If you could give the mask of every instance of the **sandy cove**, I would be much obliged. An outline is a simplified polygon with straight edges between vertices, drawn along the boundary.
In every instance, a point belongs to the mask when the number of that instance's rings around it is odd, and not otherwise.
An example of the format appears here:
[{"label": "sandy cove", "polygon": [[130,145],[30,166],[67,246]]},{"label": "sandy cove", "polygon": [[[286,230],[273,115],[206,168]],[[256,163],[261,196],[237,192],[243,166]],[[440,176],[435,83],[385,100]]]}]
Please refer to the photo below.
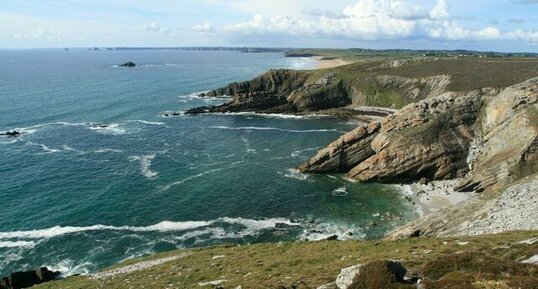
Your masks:
[{"label": "sandy cove", "polygon": [[345,65],[353,63],[353,61],[348,61],[340,59],[317,56],[318,57],[314,57],[316,61],[315,69],[323,69],[336,67]]}]

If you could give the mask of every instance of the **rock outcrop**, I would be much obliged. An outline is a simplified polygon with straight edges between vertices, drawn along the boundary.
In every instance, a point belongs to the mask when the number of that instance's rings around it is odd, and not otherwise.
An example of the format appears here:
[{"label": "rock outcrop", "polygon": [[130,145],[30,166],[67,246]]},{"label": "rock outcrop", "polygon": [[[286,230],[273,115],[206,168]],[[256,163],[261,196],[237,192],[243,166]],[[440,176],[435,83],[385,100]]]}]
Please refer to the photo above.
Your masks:
[{"label": "rock outcrop", "polygon": [[341,272],[334,283],[323,285],[329,287],[334,285],[339,289],[368,288],[393,288],[393,285],[398,283],[400,284],[405,283],[404,278],[408,272],[401,263],[396,261],[379,261],[366,264],[367,265],[357,265],[341,269]]},{"label": "rock outcrop", "polygon": [[12,130],[14,131],[9,131],[2,133],[0,133],[0,137],[1,136],[16,137],[21,135],[22,134],[24,133],[22,132],[20,132],[16,130]]},{"label": "rock outcrop", "polygon": [[185,113],[191,114],[209,112],[249,112],[272,113],[295,113],[301,111],[314,111],[336,107],[344,106],[351,103],[346,91],[341,81],[335,79],[334,75],[328,74],[312,83],[308,81],[311,73],[292,70],[272,70],[250,81],[233,83],[223,88],[211,91],[201,95],[213,97],[226,96],[232,96],[232,101],[223,105],[215,106],[202,107],[189,110]]},{"label": "rock outcrop", "polygon": [[471,172],[459,187],[460,190],[477,191],[482,191],[493,185],[505,186],[525,176],[538,172],[538,77],[508,88],[489,100],[481,112],[480,118],[476,125],[475,138],[472,144],[468,159]]},{"label": "rock outcrop", "polygon": [[[291,113],[328,112],[332,115],[347,118],[352,115],[372,116],[360,108],[369,106],[400,107],[406,104],[444,92],[450,81],[450,76],[442,75],[419,78],[409,78],[391,75],[364,75],[358,79],[349,79],[344,72],[334,71],[325,72],[303,71],[281,69],[279,70],[271,70],[264,74],[249,81],[233,83],[225,87],[201,94],[202,97],[220,97],[227,96],[231,97],[231,101],[221,105],[200,107],[187,110],[186,114],[238,112],[279,113]],[[389,115],[388,111],[378,110],[383,116]],[[343,110],[342,114],[334,113],[337,108]]]},{"label": "rock outcrop", "polygon": [[408,180],[417,180],[423,177],[430,179],[448,179],[464,175],[467,170],[466,156],[469,145],[473,138],[473,125],[477,117],[481,102],[481,94],[477,91],[465,95],[447,94],[424,100],[418,103],[409,105],[393,115],[387,117],[380,122],[374,122],[360,127],[340,138],[321,151],[309,161],[299,167],[299,171],[310,173],[333,172],[348,172],[348,177],[363,181],[379,181],[384,182]]},{"label": "rock outcrop", "polygon": [[393,115],[387,117],[380,121],[361,126],[332,143],[299,168],[300,172],[313,173],[340,172],[347,173],[347,177],[362,181],[394,182],[417,181],[422,178],[434,180],[465,178],[458,189],[480,191],[495,185],[506,185],[538,171],[538,78],[534,78],[522,83],[506,88],[502,92],[492,89],[484,89],[463,94],[448,93],[435,97],[430,97],[417,103],[408,105]]},{"label": "rock outcrop", "polygon": [[9,277],[5,277],[0,279],[0,289],[15,289],[28,288],[33,286],[39,284],[51,281],[56,280],[61,277],[61,273],[56,271],[57,272],[50,271],[47,267],[43,267],[33,271],[17,272],[11,273]]}]

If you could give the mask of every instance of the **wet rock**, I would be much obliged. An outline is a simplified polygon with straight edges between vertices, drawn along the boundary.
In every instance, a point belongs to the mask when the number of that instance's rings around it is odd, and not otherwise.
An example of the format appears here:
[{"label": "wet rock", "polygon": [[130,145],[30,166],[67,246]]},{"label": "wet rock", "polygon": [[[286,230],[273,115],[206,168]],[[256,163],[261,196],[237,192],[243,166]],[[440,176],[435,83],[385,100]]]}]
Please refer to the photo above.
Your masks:
[{"label": "wet rock", "polygon": [[427,185],[429,182],[430,181],[426,178],[424,177],[422,178],[417,182],[422,185]]},{"label": "wet rock", "polygon": [[9,131],[2,133],[0,133],[0,137],[1,136],[16,137],[21,135],[22,134],[24,133],[22,132],[20,132],[16,130],[11,130],[13,131]]},{"label": "wet rock", "polygon": [[333,241],[338,240],[338,236],[336,235],[332,235],[328,237],[327,236],[326,240],[331,241]]},{"label": "wet rock", "polygon": [[136,64],[130,61],[119,65],[121,67],[136,67]]}]

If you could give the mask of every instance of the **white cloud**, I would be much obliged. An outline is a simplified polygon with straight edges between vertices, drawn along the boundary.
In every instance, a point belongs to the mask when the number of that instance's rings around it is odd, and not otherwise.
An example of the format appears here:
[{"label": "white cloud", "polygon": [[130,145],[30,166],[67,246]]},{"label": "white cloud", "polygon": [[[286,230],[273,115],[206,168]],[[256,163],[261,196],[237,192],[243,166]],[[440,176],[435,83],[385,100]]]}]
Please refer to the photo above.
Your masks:
[{"label": "white cloud", "polygon": [[445,19],[449,18],[450,14],[449,16],[448,5],[447,0],[439,0],[435,6],[431,11],[430,14],[431,18],[436,19]]},{"label": "white cloud", "polygon": [[171,32],[168,28],[162,27],[159,23],[155,22],[151,23],[142,25],[142,30],[150,32],[171,33],[169,32]]},{"label": "white cloud", "polygon": [[310,13],[311,18],[280,16],[267,17],[259,14],[248,21],[233,24],[225,25],[223,29],[227,33],[246,35],[279,35],[324,36],[330,38],[343,38],[355,40],[374,40],[423,39],[449,41],[515,40],[534,42],[538,41],[538,32],[520,30],[504,32],[495,26],[488,26],[481,28],[468,28],[451,17],[447,0],[438,0],[430,10],[421,6],[413,6],[404,0],[359,0],[353,5],[345,7],[339,17],[331,17],[321,13]]},{"label": "white cloud", "polygon": [[203,24],[200,24],[193,26],[193,30],[196,32],[203,33],[211,33],[215,31],[215,29],[213,25],[211,23],[207,22]]}]

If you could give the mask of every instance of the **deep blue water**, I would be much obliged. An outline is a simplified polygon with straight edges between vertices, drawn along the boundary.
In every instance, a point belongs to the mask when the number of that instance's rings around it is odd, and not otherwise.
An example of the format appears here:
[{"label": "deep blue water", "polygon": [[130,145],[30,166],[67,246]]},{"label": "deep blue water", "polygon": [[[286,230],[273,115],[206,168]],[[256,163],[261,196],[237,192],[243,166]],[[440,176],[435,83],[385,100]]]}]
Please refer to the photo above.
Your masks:
[{"label": "deep blue water", "polygon": [[[87,273],[129,258],[177,248],[228,242],[242,243],[323,238],[336,233],[341,239],[378,237],[395,225],[412,218],[412,213],[395,187],[349,182],[340,175],[303,175],[292,170],[318,150],[345,132],[354,128],[357,124],[328,118],[248,115],[215,115],[160,117],[161,112],[176,111],[203,105],[220,103],[226,100],[197,98],[192,94],[222,86],[230,82],[249,79],[271,68],[288,68],[305,69],[313,66],[312,60],[287,58],[275,53],[249,54],[234,52],[35,50],[22,51],[0,51],[0,132],[17,128],[27,133],[17,138],[0,137],[0,275],[44,265],[71,273]],[[133,60],[140,67],[123,69],[114,65]]]}]

